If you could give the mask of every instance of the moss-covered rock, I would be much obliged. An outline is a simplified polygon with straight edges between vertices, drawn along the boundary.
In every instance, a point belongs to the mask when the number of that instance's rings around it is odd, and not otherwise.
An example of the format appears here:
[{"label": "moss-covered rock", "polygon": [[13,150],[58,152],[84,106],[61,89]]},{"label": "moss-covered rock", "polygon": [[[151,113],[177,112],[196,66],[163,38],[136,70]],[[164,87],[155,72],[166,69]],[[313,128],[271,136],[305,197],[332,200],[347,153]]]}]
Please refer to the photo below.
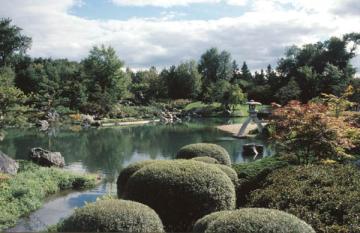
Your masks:
[{"label": "moss-covered rock", "polygon": [[220,146],[215,144],[205,143],[195,143],[197,144],[192,144],[182,147],[177,153],[176,158],[179,159],[189,159],[197,157],[203,157],[205,156],[213,158],[219,161],[220,164],[228,165],[230,166],[231,165],[231,161],[230,157],[228,153],[224,148]]},{"label": "moss-covered rock", "polygon": [[191,159],[193,160],[203,162],[211,164],[219,164],[219,161],[214,158],[213,158],[206,156],[200,156],[202,157],[196,157]]},{"label": "moss-covered rock", "polygon": [[164,232],[162,222],[156,212],[149,207],[143,204],[135,202],[122,200],[103,200],[88,204],[84,207],[76,210],[74,214],[60,224],[57,228],[58,231],[63,232]]},{"label": "moss-covered rock", "polygon": [[194,231],[200,233],[206,232],[207,233],[219,233],[217,232],[226,233],[279,233],[315,233],[311,226],[310,226],[300,219],[290,214],[277,210],[257,208],[247,208],[233,211],[227,211],[217,212],[207,216],[197,221],[194,227]]},{"label": "moss-covered rock", "polygon": [[120,198],[123,195],[127,182],[131,175],[132,175],[137,171],[145,166],[150,164],[156,162],[155,160],[144,160],[146,161],[142,161],[131,164],[122,170],[119,175],[117,181],[117,193]]},{"label": "moss-covered rock", "polygon": [[201,217],[214,211],[235,209],[235,189],[229,177],[220,169],[213,165],[191,160],[175,160],[173,161],[160,161],[146,166],[139,170],[131,176],[127,184],[127,188],[124,195],[126,199],[137,201],[146,204],[155,210],[159,215],[168,231],[190,231],[195,221]]}]

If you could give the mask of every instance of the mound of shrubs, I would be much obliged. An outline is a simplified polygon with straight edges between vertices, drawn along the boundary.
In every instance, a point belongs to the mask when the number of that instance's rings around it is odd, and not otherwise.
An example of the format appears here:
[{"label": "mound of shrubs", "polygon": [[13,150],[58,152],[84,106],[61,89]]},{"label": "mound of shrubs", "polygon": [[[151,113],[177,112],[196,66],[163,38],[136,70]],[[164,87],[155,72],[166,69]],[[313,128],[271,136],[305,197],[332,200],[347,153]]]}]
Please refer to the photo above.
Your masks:
[{"label": "mound of shrubs", "polygon": [[235,188],[229,177],[220,169],[213,165],[191,160],[175,160],[173,161],[160,161],[146,166],[134,173],[128,180],[124,196],[127,199],[143,203],[154,209],[159,215],[162,220],[167,231],[190,231],[196,220],[212,212],[223,210],[230,210],[235,208]]},{"label": "mound of shrubs", "polygon": [[310,226],[300,219],[290,214],[277,210],[257,208],[248,208],[231,211],[223,211],[210,214],[197,221],[194,227],[194,232],[201,233],[219,233],[217,232],[226,233],[290,233],[315,233],[311,226]]},{"label": "mound of shrubs", "polygon": [[210,157],[215,159],[221,164],[227,165],[231,166],[231,161],[230,157],[228,153],[224,148],[220,146],[215,144],[205,143],[195,143],[197,144],[192,144],[182,147],[177,153],[176,158],[179,159],[189,159],[197,157],[203,157],[205,156]]},{"label": "mound of shrubs", "polygon": [[196,157],[191,159],[193,160],[203,162],[211,164],[219,164],[219,161],[213,158],[206,156],[202,156],[200,157]]},{"label": "mound of shrubs", "polygon": [[288,162],[285,161],[277,157],[266,157],[260,160],[255,161],[250,163],[234,164],[232,167],[236,172],[239,179],[237,183],[236,189],[237,199],[237,206],[239,207],[244,206],[251,191],[252,191],[261,187],[264,180],[271,172],[277,169],[288,166]]},{"label": "mound of shrubs", "polygon": [[351,165],[346,165],[337,164],[333,165],[315,165],[287,167],[275,171],[269,175],[266,179],[263,187],[252,192],[249,198],[248,206],[279,209],[295,215],[313,226],[317,232],[331,233],[340,232],[360,232],[360,171]]},{"label": "mound of shrubs", "polygon": [[101,200],[94,203],[88,204],[84,207],[79,209],[76,209],[74,214],[59,224],[56,231],[63,232],[164,232],[162,223],[159,217],[154,210],[143,204],[130,201],[109,199],[111,200]]},{"label": "mound of shrubs", "polygon": [[122,170],[119,175],[117,181],[117,193],[120,198],[122,196],[128,180],[130,177],[132,175],[137,171],[143,167],[156,161],[154,160],[144,160],[146,161],[142,161],[131,164]]}]

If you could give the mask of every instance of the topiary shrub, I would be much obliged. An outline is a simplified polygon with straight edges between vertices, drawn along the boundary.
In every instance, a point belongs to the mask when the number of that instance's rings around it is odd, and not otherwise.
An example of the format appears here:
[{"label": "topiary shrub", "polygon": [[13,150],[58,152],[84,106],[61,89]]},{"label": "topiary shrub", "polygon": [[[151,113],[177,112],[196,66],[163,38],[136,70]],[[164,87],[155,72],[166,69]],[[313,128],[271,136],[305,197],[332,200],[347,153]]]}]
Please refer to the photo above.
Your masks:
[{"label": "topiary shrub", "polygon": [[350,165],[335,164],[331,165],[291,166],[274,171],[265,179],[263,187],[254,191],[250,194],[247,206],[280,209],[292,214],[304,220],[313,226],[316,231],[322,233],[355,232],[360,232],[360,171],[356,168]]},{"label": "topiary shrub", "polygon": [[224,148],[220,146],[215,144],[205,143],[195,143],[197,144],[192,144],[182,147],[177,153],[176,158],[179,159],[190,159],[196,157],[203,157],[205,156],[213,158],[219,161],[220,164],[228,165],[230,166],[231,165],[231,161],[230,157],[228,153]]},{"label": "topiary shrub", "polygon": [[193,160],[203,162],[211,164],[219,164],[219,161],[213,158],[206,156],[202,156],[200,157],[196,157],[191,159]]},{"label": "topiary shrub", "polygon": [[58,225],[57,230],[61,232],[164,232],[162,223],[158,215],[149,207],[143,204],[135,202],[122,200],[103,200],[88,204],[84,208],[76,209],[74,214]]},{"label": "topiary shrub", "polygon": [[144,160],[146,161],[142,161],[131,164],[121,171],[118,177],[117,182],[117,191],[118,197],[121,197],[123,195],[127,182],[131,175],[132,175],[137,171],[145,166],[155,162],[155,160]]},{"label": "topiary shrub", "polygon": [[257,208],[247,208],[233,211],[223,211],[214,213],[203,218],[197,221],[194,227],[194,231],[200,233],[206,232],[207,233],[219,233],[217,232],[226,233],[277,233],[315,233],[311,226],[310,226],[300,219],[290,214],[277,210]]},{"label": "topiary shrub", "polygon": [[238,181],[238,176],[235,170],[230,167],[225,165],[217,164],[218,165],[214,165],[219,168],[230,178],[234,185],[236,185]]},{"label": "topiary shrub", "polygon": [[189,160],[174,160],[172,161],[160,161],[156,163],[145,166],[130,177],[125,193],[125,198],[143,203],[151,207],[158,213],[164,224],[167,231],[190,231],[195,221],[201,217],[214,211],[235,209],[235,189],[230,179],[225,173],[215,166],[201,162]]}]

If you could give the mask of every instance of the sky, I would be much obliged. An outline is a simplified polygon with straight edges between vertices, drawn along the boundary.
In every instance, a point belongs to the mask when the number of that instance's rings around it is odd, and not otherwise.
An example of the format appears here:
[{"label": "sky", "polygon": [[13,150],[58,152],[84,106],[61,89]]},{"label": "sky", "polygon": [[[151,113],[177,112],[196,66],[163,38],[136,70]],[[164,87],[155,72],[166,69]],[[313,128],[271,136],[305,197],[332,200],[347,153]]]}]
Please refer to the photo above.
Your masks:
[{"label": "sky", "polygon": [[[33,39],[32,47],[27,53],[34,57],[66,58],[79,61],[87,56],[93,46],[104,44],[114,47],[119,57],[125,62],[126,66],[135,69],[144,69],[154,66],[160,69],[191,59],[199,60],[201,54],[211,47],[216,47],[221,50],[227,50],[240,65],[245,60],[252,71],[264,68],[269,64],[275,66],[279,58],[283,56],[286,48],[292,45],[301,45],[325,40],[333,36],[341,37],[344,33],[355,32],[360,32],[360,0],[60,0],[0,0],[0,17],[10,17],[14,23],[24,29],[24,33]],[[352,60],[355,67],[360,71],[360,56]]]}]

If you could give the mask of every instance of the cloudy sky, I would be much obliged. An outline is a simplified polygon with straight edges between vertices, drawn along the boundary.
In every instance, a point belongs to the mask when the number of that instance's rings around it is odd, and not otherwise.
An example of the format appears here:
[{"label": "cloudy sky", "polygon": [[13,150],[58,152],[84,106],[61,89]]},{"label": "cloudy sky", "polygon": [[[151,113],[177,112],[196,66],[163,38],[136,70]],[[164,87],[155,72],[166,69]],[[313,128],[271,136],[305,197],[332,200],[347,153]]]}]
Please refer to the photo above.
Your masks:
[{"label": "cloudy sky", "polygon": [[[33,38],[33,44],[29,54],[38,57],[68,58],[74,60],[80,60],[85,57],[92,46],[103,44],[113,46],[121,59],[125,61],[127,66],[136,69],[142,69],[153,65],[161,68],[190,59],[198,59],[205,50],[211,47],[215,47],[229,51],[237,61],[241,64],[245,59],[252,70],[265,68],[268,63],[275,65],[279,57],[283,55],[285,48],[293,44],[300,45],[326,39],[332,36],[339,36],[349,32],[360,32],[360,5],[359,0],[60,0],[0,0],[0,17],[11,17],[15,24],[23,28],[25,33]],[[360,70],[360,59],[356,58],[353,63]]]}]

